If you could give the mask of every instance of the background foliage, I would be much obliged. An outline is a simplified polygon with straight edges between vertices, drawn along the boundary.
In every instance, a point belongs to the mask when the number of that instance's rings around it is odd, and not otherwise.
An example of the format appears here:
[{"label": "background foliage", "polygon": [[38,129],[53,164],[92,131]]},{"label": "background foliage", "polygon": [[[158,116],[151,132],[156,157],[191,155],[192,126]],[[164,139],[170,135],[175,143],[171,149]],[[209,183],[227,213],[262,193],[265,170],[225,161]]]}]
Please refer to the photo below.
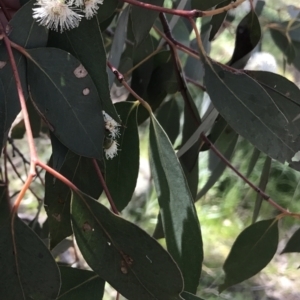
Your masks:
[{"label": "background foliage", "polygon": [[[300,296],[295,287],[299,283],[297,255],[286,254],[299,251],[299,212],[298,195],[300,142],[299,138],[300,92],[298,87],[300,62],[300,9],[292,4],[259,1],[190,0],[172,1],[150,0],[146,2],[105,0],[91,20],[82,18],[78,27],[61,33],[39,25],[32,17],[32,9],[36,7],[36,1],[2,1],[0,60],[0,145],[1,149],[0,196],[0,262],[2,267],[0,293],[4,299],[134,299],[214,299],[218,297],[237,299],[270,299],[268,295],[289,298],[289,291],[281,289],[283,274],[277,280],[272,274],[280,273],[284,264],[294,270],[287,282],[293,281],[291,298]],[[119,129],[116,139],[119,149],[115,157],[108,159],[106,154],[113,141],[103,111],[114,119]],[[257,285],[269,286],[275,281],[275,287],[259,291]],[[270,273],[258,273],[264,269]],[[153,5],[145,8],[144,3]]]}]

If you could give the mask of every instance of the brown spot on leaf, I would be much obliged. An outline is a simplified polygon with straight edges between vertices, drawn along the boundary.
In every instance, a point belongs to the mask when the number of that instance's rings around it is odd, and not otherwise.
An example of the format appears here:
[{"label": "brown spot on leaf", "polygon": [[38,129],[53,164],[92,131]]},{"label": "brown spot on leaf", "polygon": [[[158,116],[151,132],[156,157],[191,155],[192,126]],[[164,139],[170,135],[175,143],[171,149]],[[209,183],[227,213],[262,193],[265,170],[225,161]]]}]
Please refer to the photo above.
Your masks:
[{"label": "brown spot on leaf", "polygon": [[61,215],[57,213],[53,213],[55,214],[52,214],[52,216],[56,221],[60,222],[61,220]]},{"label": "brown spot on leaf", "polygon": [[78,78],[82,78],[86,77],[88,73],[87,71],[81,63],[74,71],[74,75]]},{"label": "brown spot on leaf", "polygon": [[94,231],[94,227],[93,229],[92,226],[87,222],[85,222],[82,227],[83,231],[86,232],[90,231]]}]

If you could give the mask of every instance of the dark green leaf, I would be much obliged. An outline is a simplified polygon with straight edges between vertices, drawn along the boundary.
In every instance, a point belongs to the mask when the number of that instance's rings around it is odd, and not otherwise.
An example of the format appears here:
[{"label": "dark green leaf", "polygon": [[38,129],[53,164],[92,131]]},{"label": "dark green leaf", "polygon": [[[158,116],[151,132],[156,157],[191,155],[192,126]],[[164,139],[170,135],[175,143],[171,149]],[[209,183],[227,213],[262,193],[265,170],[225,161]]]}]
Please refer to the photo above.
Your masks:
[{"label": "dark green leaf", "polygon": [[[70,220],[70,204],[71,194],[68,187],[48,173],[46,173],[45,188],[45,208],[49,219],[50,237],[50,248],[52,249],[62,240],[66,237],[72,235],[72,230]],[[102,187],[98,179],[97,174],[90,159],[78,156],[70,151],[69,151],[65,159],[61,168],[60,173],[74,183],[79,189],[95,198],[99,197],[102,191]],[[52,160],[50,160],[50,165],[52,164]]]},{"label": "dark green leaf", "polygon": [[[111,64],[113,66],[116,68],[120,67],[119,66],[121,56],[124,49],[124,44],[126,37],[126,33],[129,14],[129,6],[122,11],[122,12],[119,17],[116,29],[115,30],[114,36],[109,54],[108,60]],[[115,78],[115,75],[111,71],[109,68],[107,68],[108,72],[109,87],[111,88]]]},{"label": "dark green leaf", "polygon": [[175,141],[179,134],[180,126],[180,113],[178,105],[176,99],[172,98],[172,99],[162,105],[157,112],[156,117],[159,122],[164,130],[167,134],[167,135],[173,145]]},{"label": "dark green leaf", "polygon": [[278,244],[278,223],[276,219],[271,219],[269,220],[260,221],[249,226],[239,235],[234,243],[230,252],[224,264],[223,268],[226,274],[225,281],[219,288],[220,292],[233,285],[241,282],[253,276],[262,270],[271,260],[276,252]]},{"label": "dark green leaf", "polygon": [[[212,186],[216,183],[223,173],[226,168],[226,164],[210,149],[210,166],[211,174],[209,178],[196,197],[196,200],[198,200],[208,192]],[[238,136],[234,131],[227,126],[224,130],[215,144],[215,147],[223,154],[226,159],[230,160],[234,152],[236,144],[237,144]]]},{"label": "dark green leaf", "polygon": [[275,43],[282,52],[283,52],[287,59],[287,61],[290,65],[293,62],[296,56],[296,50],[291,40],[289,39],[288,39],[287,35],[284,31],[281,24],[278,24],[279,27],[275,29],[273,27],[271,28],[270,29],[271,36],[273,39]]},{"label": "dark green leaf", "polygon": [[122,122],[122,126],[120,132],[120,136],[117,140],[120,150],[117,156],[110,160],[106,161],[106,182],[115,204],[119,211],[123,210],[127,205],[131,199],[136,185],[139,169],[139,137],[137,125],[137,111],[138,103],[123,102],[115,105]]},{"label": "dark green leaf", "polygon": [[[266,157],[262,171],[260,178],[260,181],[258,187],[261,191],[265,191],[269,178],[270,171],[271,167],[272,160],[270,157]],[[263,199],[260,193],[257,193],[256,201],[255,202],[255,206],[253,211],[252,222],[253,223],[257,220],[261,206]]]},{"label": "dark green leaf", "polygon": [[261,36],[261,29],[259,21],[255,12],[251,10],[243,19],[242,19],[237,28],[236,32],[236,36],[235,47],[234,52],[230,61],[228,64],[237,68],[243,68],[246,64],[251,54],[252,50],[256,47],[260,40]]},{"label": "dark green leaf", "polygon": [[269,95],[282,113],[288,122],[288,132],[295,140],[299,137],[300,133],[300,90],[295,84],[284,77],[274,73],[262,71],[246,71],[246,73],[259,83],[265,90]]},{"label": "dark green leaf", "polygon": [[12,226],[12,222],[11,218],[7,219],[2,225],[0,229],[0,260],[1,270],[0,281],[1,279],[0,290],[1,298],[6,300],[25,299],[32,299],[41,300],[56,299],[60,288],[60,276],[58,268],[51,254],[45,245],[32,230],[16,216]]},{"label": "dark green leaf", "polygon": [[254,146],[253,151],[249,164],[248,163],[248,167],[246,177],[248,178],[251,174],[257,162],[261,152],[256,148]]},{"label": "dark green leaf", "polygon": [[250,77],[241,71],[235,71],[208,59],[205,64],[205,81],[207,90],[215,107],[234,130],[248,140],[261,151],[265,152],[269,156],[282,162],[290,160],[299,149],[299,145],[289,135],[287,130],[288,126],[288,122],[285,116],[263,88],[255,81]]},{"label": "dark green leaf", "polygon": [[197,296],[187,292],[184,292],[180,295],[186,300],[205,300],[199,297],[197,297]]},{"label": "dark green leaf", "polygon": [[38,111],[47,124],[49,128],[63,144],[76,153],[84,156],[102,159],[102,147],[104,136],[104,127],[102,109],[96,87],[87,72],[79,61],[71,55],[63,50],[52,48],[39,48],[37,49],[28,50],[30,57],[28,60],[28,79],[32,98]]},{"label": "dark green leaf", "polygon": [[46,46],[48,38],[48,31],[45,26],[41,26],[33,19],[32,15],[33,11],[32,10],[36,1],[32,0],[20,8],[9,23],[12,29],[11,33],[9,35],[10,40],[27,49],[42,47]]},{"label": "dark green leaf", "polygon": [[52,148],[52,169],[53,167],[56,171],[60,171],[61,168],[69,151],[69,149],[62,144],[56,137],[52,132],[50,132],[50,136]]},{"label": "dark green leaf", "polygon": [[[62,33],[51,31],[50,34],[48,46],[57,47],[70,53],[82,63],[91,77],[97,89],[103,109],[116,120],[118,120],[118,116],[111,101],[108,80],[108,75],[106,69],[106,53],[104,48],[100,26],[100,22],[99,17],[94,17],[90,20],[82,19],[79,27]],[[111,1],[104,1],[104,6]],[[100,7],[98,11],[102,11],[104,7]]]},{"label": "dark green leaf", "polygon": [[166,239],[168,250],[178,264],[183,274],[185,285],[187,291],[195,292],[198,286],[201,270],[201,266],[203,258],[202,241],[200,228],[192,197],[185,176],[170,142],[165,133],[155,118],[152,115],[150,127],[150,163],[160,207],[160,211],[162,218],[163,227]]},{"label": "dark green leaf", "polygon": [[0,182],[0,229],[2,225],[2,224],[8,221],[6,220],[9,219],[10,215],[10,201],[7,187],[1,180]]},{"label": "dark green leaf", "polygon": [[97,14],[97,18],[99,22],[100,23],[101,23],[110,17],[115,11],[116,10],[119,3],[119,1],[117,0],[111,0],[107,1],[103,1],[103,3],[99,9],[98,8]]},{"label": "dark green leaf", "polygon": [[103,298],[105,281],[101,279],[98,275],[93,272],[69,267],[60,266],[60,269],[62,284],[59,296],[57,299],[62,300],[80,300],[84,299],[93,300],[99,300]]},{"label": "dark green leaf", "polygon": [[113,214],[101,204],[85,195],[73,193],[72,202],[72,224],[76,239],[81,252],[89,265],[98,275],[110,284],[125,297],[129,299],[158,300],[177,300],[182,299],[179,295],[183,288],[182,277],[176,265],[168,253],[153,239],[145,232],[135,225]]},{"label": "dark green leaf", "polygon": [[281,253],[281,254],[285,253],[300,252],[300,228],[298,228],[293,234],[287,243],[285,247]]},{"label": "dark green leaf", "polygon": [[[218,32],[222,25],[226,17],[227,13],[227,11],[223,11],[225,12],[212,16],[210,23],[212,27],[210,32],[209,41],[212,41]],[[216,6],[216,9],[221,8],[231,3],[231,0],[227,0],[227,1],[222,2]]]},{"label": "dark green leaf", "polygon": [[293,21],[291,24],[287,24],[288,26],[288,33],[291,39],[294,41],[300,42],[300,21],[294,20]]},{"label": "dark green leaf", "polygon": [[[131,11],[131,15],[132,27],[136,43],[137,44],[138,44],[147,36],[155,21],[159,13],[155,11],[149,10],[136,6],[132,6]],[[141,2],[143,2],[158,6],[163,6],[164,1],[162,0],[141,0]]]}]

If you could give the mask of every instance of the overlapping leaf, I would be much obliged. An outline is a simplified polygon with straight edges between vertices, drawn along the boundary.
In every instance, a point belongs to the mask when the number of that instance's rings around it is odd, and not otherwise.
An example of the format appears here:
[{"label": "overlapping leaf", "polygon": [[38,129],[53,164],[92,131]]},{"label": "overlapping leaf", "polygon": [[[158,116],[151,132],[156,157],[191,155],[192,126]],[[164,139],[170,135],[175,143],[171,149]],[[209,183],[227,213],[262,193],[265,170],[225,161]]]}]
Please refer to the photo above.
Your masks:
[{"label": "overlapping leaf", "polygon": [[[70,206],[71,194],[69,188],[60,181],[56,179],[50,174],[46,172],[45,189],[45,208],[48,216],[50,233],[50,248],[52,249],[63,239],[72,234],[72,230],[70,220]],[[99,197],[102,191],[102,187],[95,171],[91,160],[87,158],[81,157],[69,151],[64,160],[60,172],[64,176],[76,185],[79,189],[95,198]],[[52,160],[50,160],[50,165],[52,164]]]},{"label": "overlapping leaf", "polygon": [[287,243],[285,247],[281,253],[281,254],[285,253],[300,252],[300,242],[299,244],[300,238],[300,228],[298,228],[293,234]]},{"label": "overlapping leaf", "polygon": [[219,4],[225,0],[192,0],[191,3],[192,10],[193,9],[206,10],[215,6]]},{"label": "overlapping leaf", "polygon": [[33,11],[32,10],[36,2],[35,0],[31,0],[19,9],[12,19],[9,23],[12,29],[11,33],[9,35],[10,40],[25,48],[29,49],[33,48],[42,47],[46,46],[48,38],[48,31],[45,26],[41,26],[33,19],[32,15]]},{"label": "overlapping leaf", "polygon": [[[131,11],[131,15],[132,27],[136,43],[137,44],[138,44],[147,36],[155,21],[158,15],[158,12],[150,10],[145,9],[137,6],[132,6]],[[163,6],[164,1],[162,0],[141,0],[141,2],[143,2],[158,6]]]},{"label": "overlapping leaf", "polygon": [[[48,46],[59,48],[69,52],[83,64],[91,77],[97,89],[100,99],[102,107],[106,112],[116,120],[118,120],[118,116],[111,101],[108,80],[108,75],[106,71],[106,53],[104,48],[100,26],[101,19],[96,16],[90,20],[82,19],[79,27],[62,33],[51,31],[50,33]],[[104,7],[106,3],[111,1],[104,1]],[[102,6],[99,11],[103,10]]]},{"label": "overlapping leaf", "polygon": [[104,127],[102,109],[97,90],[90,76],[80,62],[70,54],[62,50],[53,48],[39,48],[37,49],[28,50],[30,57],[28,60],[28,78],[31,96],[37,109],[49,128],[64,145],[79,155],[96,158],[102,160],[102,147],[104,136]]},{"label": "overlapping leaf", "polygon": [[0,289],[1,298],[9,300],[20,299],[35,299],[37,300],[56,299],[60,288],[60,274],[57,266],[51,254],[45,245],[32,230],[17,217],[16,217],[11,227],[11,218],[7,218],[0,228],[0,255],[1,273],[0,278],[1,282]]},{"label": "overlapping leaf", "polygon": [[278,244],[278,222],[274,219],[260,221],[249,226],[237,237],[225,262],[223,268],[226,274],[225,281],[219,288],[220,292],[233,285],[241,282],[253,276],[262,270],[271,260],[276,252]]},{"label": "overlapping leaf", "polygon": [[117,156],[110,160],[106,160],[106,182],[112,197],[119,211],[123,210],[127,205],[131,199],[136,185],[139,169],[139,137],[137,125],[137,103],[122,102],[116,105],[117,110],[121,120],[122,120],[120,133],[120,137],[118,138],[118,142],[120,150]]},{"label": "overlapping leaf", "polygon": [[101,279],[98,275],[93,272],[69,267],[60,266],[60,269],[62,284],[59,295],[57,299],[60,300],[80,300],[84,299],[95,300],[99,300],[103,298],[105,281]]},{"label": "overlapping leaf", "polygon": [[259,149],[264,152],[269,156],[282,162],[290,160],[298,150],[299,146],[299,141],[295,141],[289,134],[288,129],[289,124],[284,114],[278,107],[275,102],[266,91],[253,79],[241,71],[236,71],[207,59],[205,66],[205,82],[207,90],[215,107],[235,131],[247,139]]},{"label": "overlapping leaf", "polygon": [[183,287],[182,278],[177,266],[167,252],[153,239],[145,232],[135,225],[113,214],[101,204],[94,200],[83,194],[73,194],[72,203],[72,224],[74,233],[80,250],[90,267],[102,278],[108,282],[124,296],[129,299],[158,300],[177,300],[182,299],[179,294],[182,292]]},{"label": "overlapping leaf", "polygon": [[201,232],[191,193],[179,162],[169,140],[157,120],[152,115],[150,126],[150,155],[151,168],[160,207],[162,222],[167,244],[168,250],[178,264],[183,274],[186,291],[195,292],[198,285],[201,271],[201,267],[203,256]]}]

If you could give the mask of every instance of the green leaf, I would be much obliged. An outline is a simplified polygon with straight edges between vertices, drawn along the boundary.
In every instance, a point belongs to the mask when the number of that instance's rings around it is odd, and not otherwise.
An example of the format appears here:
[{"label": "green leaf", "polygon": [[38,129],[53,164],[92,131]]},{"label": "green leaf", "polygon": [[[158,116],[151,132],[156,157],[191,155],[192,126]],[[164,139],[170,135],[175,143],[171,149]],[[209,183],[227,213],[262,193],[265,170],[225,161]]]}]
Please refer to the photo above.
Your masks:
[{"label": "green leaf", "polygon": [[184,298],[182,299],[189,300],[205,300],[199,297],[197,297],[197,296],[187,292],[184,292],[180,295]]},{"label": "green leaf", "polygon": [[[45,187],[45,208],[48,216],[50,233],[50,249],[52,249],[61,241],[72,234],[72,231],[70,217],[70,206],[71,194],[69,188],[60,181],[56,179],[50,174],[46,172]],[[60,173],[76,185],[79,189],[95,198],[98,198],[102,192],[102,188],[91,160],[87,158],[79,156],[69,151],[65,159],[61,168]],[[50,160],[50,165],[52,164],[52,160]]]},{"label": "green leaf", "polygon": [[18,299],[32,299],[41,300],[56,299],[60,288],[60,275],[59,270],[51,254],[45,245],[32,230],[17,217],[16,217],[12,225],[11,217],[7,219],[0,228],[0,257],[1,273],[0,278],[1,282],[0,289],[1,298],[9,300]]},{"label": "green leaf", "polygon": [[295,84],[284,77],[274,73],[262,71],[246,71],[246,73],[259,83],[265,90],[269,95],[282,113],[288,122],[287,128],[289,133],[295,140],[299,137],[300,133],[300,90]]},{"label": "green leaf", "polygon": [[261,151],[265,152],[269,156],[282,162],[290,160],[298,150],[299,146],[289,135],[287,130],[288,126],[288,121],[282,112],[262,87],[250,77],[241,71],[236,71],[207,59],[205,66],[205,82],[208,94],[216,108],[234,130],[248,140]]},{"label": "green leaf", "polygon": [[[218,180],[226,169],[226,164],[210,149],[210,166],[211,174],[209,178],[205,184],[196,196],[196,200],[198,200],[208,192]],[[230,160],[234,152],[238,139],[238,134],[231,129],[226,126],[223,132],[215,143],[215,147],[223,154],[226,159]]]},{"label": "green leaf", "polygon": [[300,242],[299,244],[300,238],[300,228],[298,228],[293,234],[288,241],[285,247],[281,253],[281,254],[286,253],[300,252]]},{"label": "green leaf", "polygon": [[291,20],[291,25],[290,22],[287,22],[288,28],[287,26],[289,36],[293,41],[300,42],[300,21],[295,20]]},{"label": "green leaf", "polygon": [[201,272],[201,266],[203,258],[202,241],[201,233],[199,223],[193,202],[192,196],[182,169],[170,142],[162,128],[152,114],[150,126],[150,163],[153,177],[160,207],[160,211],[168,250],[179,266],[183,274],[186,291],[196,292]]},{"label": "green leaf", "polygon": [[138,103],[122,102],[124,103],[117,103],[116,108],[120,117],[122,124],[120,132],[120,136],[117,141],[119,145],[120,150],[115,158],[106,161],[106,181],[107,185],[115,204],[119,211],[123,210],[127,205],[131,199],[135,189],[139,170],[139,135],[137,125],[137,113]]},{"label": "green leaf", "polygon": [[6,222],[6,220],[10,218],[10,201],[7,187],[5,183],[3,183],[0,179],[0,229],[2,226],[2,224]]},{"label": "green leaf", "polygon": [[102,148],[104,136],[104,127],[102,109],[96,87],[85,69],[79,61],[71,55],[63,50],[52,48],[39,48],[37,49],[28,50],[30,57],[28,60],[28,79],[32,98],[38,111],[47,124],[49,128],[64,145],[79,155],[96,158],[102,160]]},{"label": "green leaf", "polygon": [[93,272],[69,267],[60,266],[60,269],[62,284],[59,296],[57,299],[62,300],[80,300],[84,299],[93,300],[98,300],[103,298],[105,281],[101,279],[98,275]]},{"label": "green leaf", "polygon": [[238,26],[236,30],[236,36],[235,47],[234,52],[230,61],[228,65],[234,66],[236,68],[243,68],[246,64],[250,56],[252,51],[258,44],[261,38],[261,29],[259,21],[255,11],[250,10],[250,11],[241,21]]},{"label": "green leaf", "polygon": [[100,8],[98,9],[97,14],[97,18],[99,21],[99,23],[101,23],[109,18],[115,11],[116,10],[119,3],[119,1],[117,0],[110,0],[108,1],[104,1]]},{"label": "green leaf", "polygon": [[[265,160],[261,175],[260,177],[260,181],[258,187],[261,191],[265,191],[269,178],[270,171],[272,162],[272,160],[271,158],[267,156]],[[257,193],[256,201],[255,202],[255,206],[253,212],[252,223],[253,223],[257,220],[263,199],[260,193]]]},{"label": "green leaf", "polygon": [[[70,53],[80,61],[86,69],[91,77],[97,89],[100,99],[102,107],[107,113],[117,121],[119,120],[116,112],[111,100],[108,81],[108,75],[106,69],[106,54],[101,33],[100,26],[101,19],[94,17],[90,20],[82,19],[79,27],[62,33],[51,31],[50,33],[48,46],[60,48]],[[103,7],[104,5],[112,1],[104,1]],[[103,9],[102,5],[97,12],[104,10]]]},{"label": "green leaf", "polygon": [[219,288],[220,292],[233,285],[241,282],[253,276],[262,270],[271,260],[276,252],[278,244],[278,223],[276,219],[271,219],[269,220],[260,221],[249,226],[239,235],[234,243],[230,252],[224,264],[223,268],[226,274],[225,281]]},{"label": "green leaf", "polygon": [[174,143],[177,138],[179,134],[180,126],[180,112],[178,104],[175,98],[170,98],[172,99],[166,102],[159,108],[157,112],[156,117],[159,122],[164,130],[167,134],[172,144],[174,144]]},{"label": "green leaf", "polygon": [[[140,7],[136,6],[132,6],[131,9],[131,14],[132,28],[134,35],[136,43],[137,44],[138,44],[147,36],[155,21],[158,16],[159,13],[155,11],[150,10]],[[147,3],[158,6],[163,6],[164,1],[162,0],[141,0],[141,2]]]},{"label": "green leaf", "polygon": [[251,174],[258,160],[261,153],[258,149],[254,147],[253,150],[250,161],[248,165],[246,177],[248,178]]},{"label": "green leaf", "polygon": [[[111,64],[113,66],[118,69],[123,49],[124,51],[124,44],[126,37],[127,28],[129,15],[129,7],[128,5],[121,13],[118,19],[117,27],[116,28],[114,33],[114,37],[112,43],[108,58],[108,60]],[[108,68],[107,67],[108,73],[109,71],[108,75],[109,87],[111,88],[115,78],[115,74]]]},{"label": "green leaf", "polygon": [[[212,41],[215,37],[222,25],[227,15],[227,11],[223,11],[225,12],[212,16],[212,17],[210,21],[211,26],[212,26],[209,37],[209,41]],[[231,3],[231,0],[227,0],[227,1],[222,2],[216,6],[216,9],[226,6]]]},{"label": "green leaf", "polygon": [[158,300],[177,300],[182,299],[179,295],[183,288],[182,278],[177,266],[167,252],[153,239],[145,232],[135,225],[115,215],[101,204],[85,195],[74,193],[72,199],[72,224],[74,233],[80,250],[89,266],[102,278],[110,284],[125,297],[129,299]]},{"label": "green leaf", "polygon": [[9,23],[12,29],[11,33],[9,35],[10,40],[27,49],[42,47],[46,46],[48,38],[48,31],[45,26],[41,26],[34,20],[32,16],[33,12],[32,10],[35,6],[36,0],[31,0],[19,9],[13,17]]}]

